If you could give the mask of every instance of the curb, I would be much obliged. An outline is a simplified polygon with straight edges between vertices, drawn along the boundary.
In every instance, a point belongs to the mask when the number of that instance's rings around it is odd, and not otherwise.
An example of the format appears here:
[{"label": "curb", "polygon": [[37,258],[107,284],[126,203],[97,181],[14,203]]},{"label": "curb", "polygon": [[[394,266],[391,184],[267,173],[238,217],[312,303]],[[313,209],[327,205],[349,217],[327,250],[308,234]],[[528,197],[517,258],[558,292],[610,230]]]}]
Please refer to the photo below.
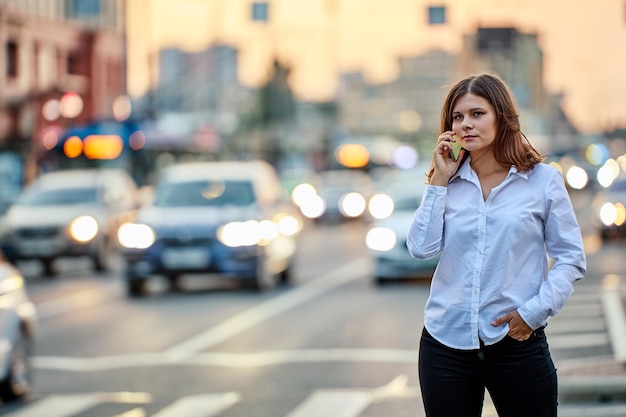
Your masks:
[{"label": "curb", "polygon": [[587,400],[604,402],[609,401],[626,401],[626,313],[620,291],[620,278],[616,275],[608,275],[603,278],[602,289],[602,301],[606,323],[613,355],[609,357],[578,361],[565,366],[564,375],[559,375],[559,397],[577,401]]}]

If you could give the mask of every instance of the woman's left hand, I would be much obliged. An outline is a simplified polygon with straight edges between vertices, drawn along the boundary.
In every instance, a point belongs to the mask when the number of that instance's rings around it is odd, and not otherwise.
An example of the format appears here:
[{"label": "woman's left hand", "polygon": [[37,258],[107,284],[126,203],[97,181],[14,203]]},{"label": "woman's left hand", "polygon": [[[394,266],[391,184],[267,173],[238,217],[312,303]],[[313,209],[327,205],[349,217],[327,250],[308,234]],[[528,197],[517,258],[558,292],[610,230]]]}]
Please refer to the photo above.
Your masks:
[{"label": "woman's left hand", "polygon": [[523,341],[527,339],[532,335],[533,329],[529,327],[519,314],[517,310],[516,310],[508,314],[493,321],[492,324],[494,326],[499,326],[508,323],[509,329],[508,336],[514,339],[519,341]]}]

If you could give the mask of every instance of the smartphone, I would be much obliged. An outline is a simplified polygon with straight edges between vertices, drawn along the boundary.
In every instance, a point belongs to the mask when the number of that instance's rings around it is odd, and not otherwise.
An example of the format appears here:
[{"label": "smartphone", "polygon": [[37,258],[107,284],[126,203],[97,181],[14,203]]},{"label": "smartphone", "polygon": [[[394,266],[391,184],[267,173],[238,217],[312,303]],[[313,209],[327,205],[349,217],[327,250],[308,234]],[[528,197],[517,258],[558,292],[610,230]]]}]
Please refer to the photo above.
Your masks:
[{"label": "smartphone", "polygon": [[462,148],[458,141],[456,142],[450,142],[452,146],[452,149],[451,156],[454,161],[457,161],[460,154],[460,152]]}]

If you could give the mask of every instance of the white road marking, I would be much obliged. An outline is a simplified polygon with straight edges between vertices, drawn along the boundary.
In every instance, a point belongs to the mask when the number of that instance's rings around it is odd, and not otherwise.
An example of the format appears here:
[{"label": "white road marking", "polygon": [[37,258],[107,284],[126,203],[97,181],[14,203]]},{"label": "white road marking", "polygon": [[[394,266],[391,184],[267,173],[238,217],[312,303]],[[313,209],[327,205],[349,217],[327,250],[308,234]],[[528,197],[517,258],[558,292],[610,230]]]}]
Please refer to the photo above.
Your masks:
[{"label": "white road marking", "polygon": [[586,319],[584,318],[568,319],[564,316],[562,319],[557,316],[550,320],[549,324],[546,328],[546,333],[549,335],[563,333],[590,332],[603,332],[607,330],[606,323],[602,320],[598,320],[598,318],[594,318]]},{"label": "white road marking", "polygon": [[369,272],[371,267],[368,258],[360,258],[304,284],[286,293],[254,306],[244,311],[206,331],[176,345],[166,351],[170,354],[187,355],[207,349],[225,341],[259,324],[291,309],[335,288],[361,278]]},{"label": "white road marking", "polygon": [[608,336],[604,331],[599,333],[584,333],[562,334],[552,334],[547,336],[548,343],[551,349],[566,349],[583,348],[601,346],[607,346],[610,342]]},{"label": "white road marking", "polygon": [[609,275],[604,278],[603,285],[603,303],[612,347],[616,361],[626,365],[626,312],[622,303],[622,298],[619,291],[620,285],[620,278],[615,275]]},{"label": "white road marking", "polygon": [[5,417],[65,417],[77,414],[95,406],[100,402],[96,394],[87,394],[85,395],[56,395],[45,398],[26,408],[17,410],[6,414]]},{"label": "white road marking", "polygon": [[244,353],[212,352],[199,353],[188,355],[173,355],[165,353],[145,353],[89,358],[78,358],[54,356],[38,356],[33,359],[33,364],[36,369],[41,369],[76,372],[90,372],[124,368],[178,365],[213,366],[231,368],[244,368],[268,366],[290,363],[366,362],[377,363],[393,363],[407,365],[415,365],[417,361],[417,350],[389,349],[310,349]]},{"label": "white road marking", "polygon": [[409,378],[405,375],[399,375],[387,384],[381,387],[373,389],[348,389],[318,390],[311,395],[302,403],[289,413],[286,417],[317,417],[322,416],[345,417],[355,417],[361,414],[370,404],[392,398],[419,397],[421,393],[417,387],[409,387],[407,384]]},{"label": "white road marking", "polygon": [[314,393],[285,417],[318,417],[322,416],[345,417],[355,417],[362,413],[371,403],[371,393],[367,392],[347,391],[318,391]]},{"label": "white road marking", "polygon": [[240,394],[233,392],[228,393],[187,396],[180,399],[156,413],[152,417],[210,417],[215,416],[240,401]]},{"label": "white road marking", "polygon": [[146,417],[146,411],[142,408],[136,408],[131,410],[121,413],[123,414],[118,414],[112,417]]}]

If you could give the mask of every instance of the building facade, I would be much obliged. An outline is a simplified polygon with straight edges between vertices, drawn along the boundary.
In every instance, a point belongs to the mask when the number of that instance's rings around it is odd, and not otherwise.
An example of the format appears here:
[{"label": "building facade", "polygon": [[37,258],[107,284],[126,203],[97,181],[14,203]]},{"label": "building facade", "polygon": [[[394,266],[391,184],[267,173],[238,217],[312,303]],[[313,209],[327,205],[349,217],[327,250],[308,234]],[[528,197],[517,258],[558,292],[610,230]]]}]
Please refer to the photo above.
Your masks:
[{"label": "building facade", "polygon": [[25,167],[23,180],[27,181],[35,175],[37,155],[41,148],[42,137],[48,129],[57,129],[95,119],[112,117],[114,100],[125,93],[124,3],[120,0],[0,0],[0,151],[12,152],[19,156]]}]

